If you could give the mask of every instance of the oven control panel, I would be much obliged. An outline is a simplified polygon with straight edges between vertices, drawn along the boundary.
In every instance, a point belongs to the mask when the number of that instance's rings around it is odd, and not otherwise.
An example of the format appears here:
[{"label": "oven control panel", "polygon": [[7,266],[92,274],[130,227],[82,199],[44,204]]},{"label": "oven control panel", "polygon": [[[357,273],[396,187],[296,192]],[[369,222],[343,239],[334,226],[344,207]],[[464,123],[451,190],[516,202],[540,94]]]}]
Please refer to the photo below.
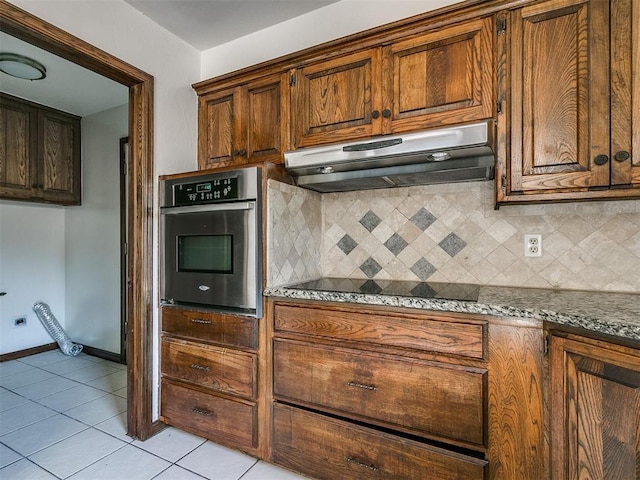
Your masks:
[{"label": "oven control panel", "polygon": [[174,206],[179,206],[200,204],[213,203],[221,201],[238,200],[238,177],[230,177],[199,182],[183,183],[174,185]]}]

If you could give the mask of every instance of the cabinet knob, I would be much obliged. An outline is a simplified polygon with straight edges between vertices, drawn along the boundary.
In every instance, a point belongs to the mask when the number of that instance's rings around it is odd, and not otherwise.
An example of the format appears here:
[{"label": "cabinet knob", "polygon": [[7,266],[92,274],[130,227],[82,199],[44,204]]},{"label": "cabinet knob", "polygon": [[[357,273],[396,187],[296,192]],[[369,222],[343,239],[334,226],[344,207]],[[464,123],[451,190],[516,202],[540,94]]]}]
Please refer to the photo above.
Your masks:
[{"label": "cabinet knob", "polygon": [[609,160],[609,157],[606,155],[602,154],[595,156],[594,163],[597,165],[602,165],[606,164]]},{"label": "cabinet knob", "polygon": [[384,109],[382,112],[383,117],[388,118],[391,116],[391,110],[389,109]]},{"label": "cabinet knob", "polygon": [[379,118],[380,114],[381,113],[377,110],[375,110],[371,113],[371,117],[374,119],[375,119]]},{"label": "cabinet knob", "polygon": [[622,162],[630,158],[630,156],[629,152],[625,151],[619,151],[614,155],[614,159],[619,162]]},{"label": "cabinet knob", "polygon": [[232,150],[231,153],[232,156],[245,156],[246,154],[246,150],[244,149],[240,149],[242,150]]}]

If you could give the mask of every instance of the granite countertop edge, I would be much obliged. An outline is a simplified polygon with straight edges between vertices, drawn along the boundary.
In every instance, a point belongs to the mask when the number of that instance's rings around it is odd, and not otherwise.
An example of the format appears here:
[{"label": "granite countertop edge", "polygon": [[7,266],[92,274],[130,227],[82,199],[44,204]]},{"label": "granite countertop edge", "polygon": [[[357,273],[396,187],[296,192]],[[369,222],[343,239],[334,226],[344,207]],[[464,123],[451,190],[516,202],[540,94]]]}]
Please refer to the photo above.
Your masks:
[{"label": "granite countertop edge", "polygon": [[[640,341],[640,295],[629,294],[559,291],[504,287],[481,287],[478,302],[454,300],[414,298],[396,295],[353,293],[326,291],[281,287],[268,287],[264,292],[265,296],[295,299],[410,308],[459,313],[482,314],[544,321],[614,336]],[[621,312],[610,306],[596,306],[590,314],[571,312],[571,307],[556,307],[548,300],[560,294],[563,296],[559,300],[562,304],[574,296],[577,302],[584,302],[585,294],[586,298],[613,299],[629,299],[631,308],[623,308]],[[526,304],[531,291],[537,297],[528,301],[532,303],[549,305],[549,308],[542,309]]]}]

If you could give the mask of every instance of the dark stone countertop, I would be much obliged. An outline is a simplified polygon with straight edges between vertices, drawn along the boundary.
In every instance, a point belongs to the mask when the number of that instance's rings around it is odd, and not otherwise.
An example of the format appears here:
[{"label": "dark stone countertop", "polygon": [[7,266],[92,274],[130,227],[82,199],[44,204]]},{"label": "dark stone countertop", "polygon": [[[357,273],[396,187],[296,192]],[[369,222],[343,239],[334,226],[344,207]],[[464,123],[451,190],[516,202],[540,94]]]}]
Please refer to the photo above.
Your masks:
[{"label": "dark stone countertop", "polygon": [[265,296],[397,307],[403,307],[451,312],[483,314],[540,320],[634,340],[640,340],[640,294],[506,287],[437,283],[361,280],[355,279],[324,278],[295,285],[266,288]]}]

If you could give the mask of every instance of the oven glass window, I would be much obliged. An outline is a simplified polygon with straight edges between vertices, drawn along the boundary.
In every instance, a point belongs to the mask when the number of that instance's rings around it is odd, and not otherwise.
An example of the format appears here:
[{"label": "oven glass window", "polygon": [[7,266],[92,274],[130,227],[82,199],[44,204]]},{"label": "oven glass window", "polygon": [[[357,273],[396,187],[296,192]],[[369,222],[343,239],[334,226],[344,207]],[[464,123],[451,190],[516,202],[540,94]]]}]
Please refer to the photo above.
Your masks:
[{"label": "oven glass window", "polygon": [[177,237],[178,261],[178,272],[227,273],[233,273],[232,250],[233,252],[233,236],[226,234],[224,235],[182,235]]}]

